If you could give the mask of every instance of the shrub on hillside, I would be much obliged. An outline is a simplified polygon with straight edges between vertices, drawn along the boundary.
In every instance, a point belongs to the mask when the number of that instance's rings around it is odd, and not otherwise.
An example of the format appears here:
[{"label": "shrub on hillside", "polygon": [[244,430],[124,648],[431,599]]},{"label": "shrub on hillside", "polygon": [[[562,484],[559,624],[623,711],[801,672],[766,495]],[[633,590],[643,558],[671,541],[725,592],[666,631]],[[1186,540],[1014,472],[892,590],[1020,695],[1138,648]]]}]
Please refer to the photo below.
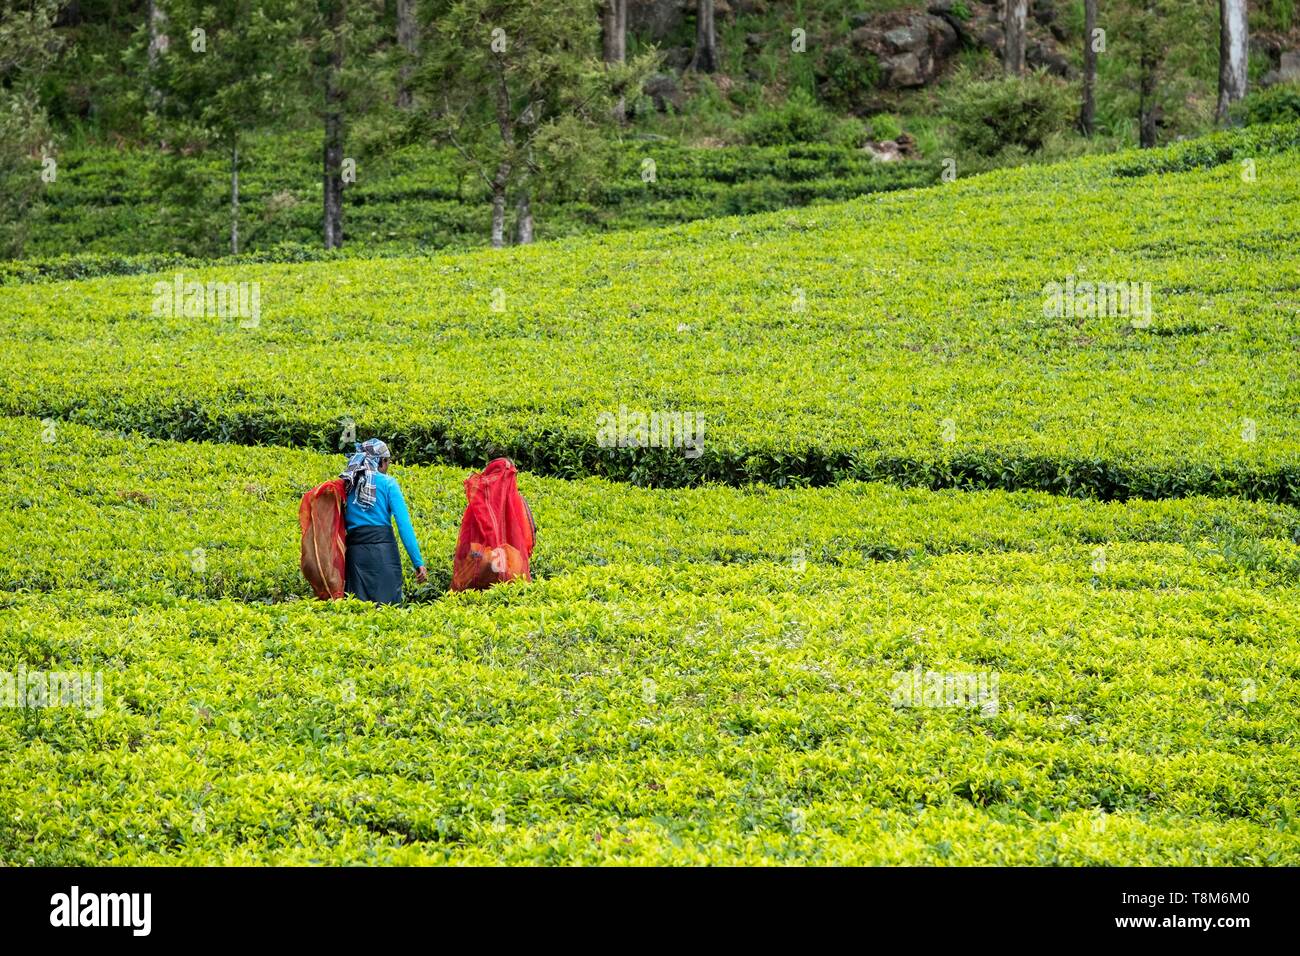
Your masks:
[{"label": "shrub on hillside", "polygon": [[872,95],[881,77],[880,67],[875,57],[868,53],[859,53],[846,46],[833,46],[826,53],[817,69],[818,91],[820,97],[833,107],[843,110],[857,109]]},{"label": "shrub on hillside", "polygon": [[851,119],[840,119],[820,105],[806,92],[796,90],[786,102],[777,107],[762,110],[743,125],[742,130],[746,142],[753,145],[770,146],[805,143],[827,143],[847,146],[856,145],[864,133],[861,122]]},{"label": "shrub on hillside", "polygon": [[953,124],[956,137],[961,145],[985,156],[993,156],[1008,148],[1037,152],[1051,134],[1068,127],[1076,108],[1074,97],[1067,85],[1041,72],[1024,77],[1004,76],[991,79],[975,79],[954,85],[945,104],[944,113]]},{"label": "shrub on hillside", "polygon": [[1250,93],[1234,110],[1235,116],[1247,125],[1287,123],[1300,121],[1300,82],[1278,84],[1271,87]]},{"label": "shrub on hillside", "polygon": [[896,140],[903,134],[903,128],[898,118],[891,114],[884,113],[875,115],[870,118],[869,125],[872,138],[878,142]]}]

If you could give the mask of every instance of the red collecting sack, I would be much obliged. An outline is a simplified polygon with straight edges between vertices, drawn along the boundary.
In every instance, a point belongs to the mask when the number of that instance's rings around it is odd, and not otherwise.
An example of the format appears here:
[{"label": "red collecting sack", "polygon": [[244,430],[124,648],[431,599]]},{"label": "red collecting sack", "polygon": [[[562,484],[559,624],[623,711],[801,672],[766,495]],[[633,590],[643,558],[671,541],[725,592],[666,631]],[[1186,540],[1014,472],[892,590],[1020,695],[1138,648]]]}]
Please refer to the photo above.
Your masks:
[{"label": "red collecting sack", "polygon": [[343,513],[346,497],[344,482],[335,478],[312,489],[304,495],[300,505],[299,518],[302,534],[300,567],[305,577],[319,599],[339,599],[343,597],[345,582],[345,539],[346,533]]},{"label": "red collecting sack", "polygon": [[517,469],[508,459],[498,458],[489,463],[483,472],[471,475],[465,482],[467,505],[463,517],[453,565],[452,590],[485,589],[496,583],[520,578],[530,580],[529,561],[534,541],[533,526],[529,509],[517,489]]}]

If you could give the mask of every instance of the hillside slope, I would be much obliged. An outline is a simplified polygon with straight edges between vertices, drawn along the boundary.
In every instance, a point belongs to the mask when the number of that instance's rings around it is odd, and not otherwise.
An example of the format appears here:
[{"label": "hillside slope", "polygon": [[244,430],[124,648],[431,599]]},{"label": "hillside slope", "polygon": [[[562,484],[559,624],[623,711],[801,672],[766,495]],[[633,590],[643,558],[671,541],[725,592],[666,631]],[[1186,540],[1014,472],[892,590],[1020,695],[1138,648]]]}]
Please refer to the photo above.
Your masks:
[{"label": "hillside slope", "polygon": [[[346,424],[391,438],[404,461],[478,463],[488,454],[509,453],[531,471],[560,476],[600,474],[647,484],[766,481],[777,484],[887,477],[908,484],[1030,488],[1107,497],[1231,494],[1293,502],[1297,497],[1300,385],[1296,370],[1300,183],[1293,174],[1300,127],[1274,127],[1223,135],[1156,152],[1002,172],[941,186],[823,207],[510,250],[416,259],[245,266],[183,273],[181,282],[223,280],[258,284],[257,322],[214,312],[200,296],[193,315],[160,315],[175,274],[0,288],[0,308],[9,316],[0,368],[0,411],[177,437],[334,449]],[[1058,307],[1064,290],[1084,281],[1136,284],[1151,308],[1096,316]],[[697,455],[682,447],[604,447],[644,441],[627,414],[688,413],[704,423]],[[1253,181],[1240,176],[1242,157],[1256,165]]]},{"label": "hillside slope", "polygon": [[[818,145],[690,149],[655,140],[627,141],[610,149],[611,168],[590,194],[562,190],[538,204],[537,236],[542,239],[677,223],[718,216],[753,213],[935,183],[940,169],[934,160],[881,165],[863,151],[844,146]],[[29,259],[66,257],[94,263],[94,256],[223,256],[229,253],[227,173],[219,156],[186,157],[182,183],[168,182],[178,172],[156,151],[85,146],[61,157],[58,178],[43,191],[43,203],[29,223],[24,255]],[[346,253],[363,255],[480,247],[488,244],[490,208],[477,183],[457,177],[454,158],[446,149],[407,147],[360,162],[357,182],[345,188],[344,233]],[[319,145],[308,135],[265,137],[249,145],[241,178],[242,250],[247,254],[321,256]]]}]

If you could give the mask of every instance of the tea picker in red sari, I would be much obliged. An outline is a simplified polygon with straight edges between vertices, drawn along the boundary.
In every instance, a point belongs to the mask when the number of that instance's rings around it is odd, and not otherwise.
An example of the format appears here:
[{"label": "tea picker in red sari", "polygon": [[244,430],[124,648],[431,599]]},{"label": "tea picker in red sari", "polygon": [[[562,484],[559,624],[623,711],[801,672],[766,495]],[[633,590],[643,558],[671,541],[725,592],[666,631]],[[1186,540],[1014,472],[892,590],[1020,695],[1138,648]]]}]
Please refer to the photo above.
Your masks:
[{"label": "tea picker in red sari", "polygon": [[358,445],[341,476],[347,491],[344,513],[346,528],[346,564],[345,589],[348,594],[378,604],[397,604],[403,601],[401,562],[393,529],[395,520],[405,549],[415,569],[416,580],[423,584],[427,579],[427,574],[403,495],[397,481],[387,474],[391,459],[390,451],[383,441],[372,438]]}]

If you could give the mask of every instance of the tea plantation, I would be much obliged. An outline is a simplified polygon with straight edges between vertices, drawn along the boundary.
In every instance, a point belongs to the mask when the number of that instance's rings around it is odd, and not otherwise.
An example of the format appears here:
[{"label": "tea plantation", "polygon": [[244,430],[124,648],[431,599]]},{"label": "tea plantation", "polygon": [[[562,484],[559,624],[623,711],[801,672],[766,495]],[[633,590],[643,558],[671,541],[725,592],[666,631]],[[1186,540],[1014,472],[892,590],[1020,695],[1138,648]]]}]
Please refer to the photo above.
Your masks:
[{"label": "tea plantation", "polygon": [[[753,213],[936,183],[940,172],[935,162],[877,163],[864,151],[834,145],[732,146],[713,149],[692,149],[658,141],[629,142],[612,151],[612,168],[595,194],[555,196],[540,224],[540,239],[691,221],[721,215]],[[15,260],[14,267],[27,271],[47,259],[109,262],[151,250],[229,251],[212,241],[211,230],[196,236],[194,222],[221,218],[227,206],[223,161],[215,157],[186,158],[189,192],[167,184],[168,163],[151,150],[88,148],[72,151],[63,159],[62,174],[46,191],[25,249],[28,260]],[[398,148],[364,164],[359,182],[349,188],[348,241],[370,252],[388,254],[483,245],[488,241],[489,209],[473,187],[451,173],[451,149]],[[319,255],[319,144],[297,135],[257,141],[247,152],[240,199],[248,221],[243,247],[251,256]]]},{"label": "tea plantation", "polygon": [[[1300,271],[1300,127],[1251,128],[1157,151],[1012,170],[831,205],[491,251],[404,258],[187,267],[182,280],[258,283],[260,314],[240,317],[159,307],[173,272],[80,279],[24,276],[0,287],[0,509],[0,670],[102,672],[102,709],[0,707],[0,863],[548,863],[1295,864],[1300,862]],[[432,575],[400,609],[315,601],[298,571],[297,501],[305,489],[338,473],[341,431],[388,438]],[[501,452],[515,457],[540,528],[533,583],[446,594],[467,469]],[[597,421],[621,409],[692,412],[706,422],[698,458],[678,448],[605,447]],[[1052,286],[1148,282],[1151,311],[1052,310]],[[979,674],[980,706],[936,706],[898,693],[931,674]]]}]

